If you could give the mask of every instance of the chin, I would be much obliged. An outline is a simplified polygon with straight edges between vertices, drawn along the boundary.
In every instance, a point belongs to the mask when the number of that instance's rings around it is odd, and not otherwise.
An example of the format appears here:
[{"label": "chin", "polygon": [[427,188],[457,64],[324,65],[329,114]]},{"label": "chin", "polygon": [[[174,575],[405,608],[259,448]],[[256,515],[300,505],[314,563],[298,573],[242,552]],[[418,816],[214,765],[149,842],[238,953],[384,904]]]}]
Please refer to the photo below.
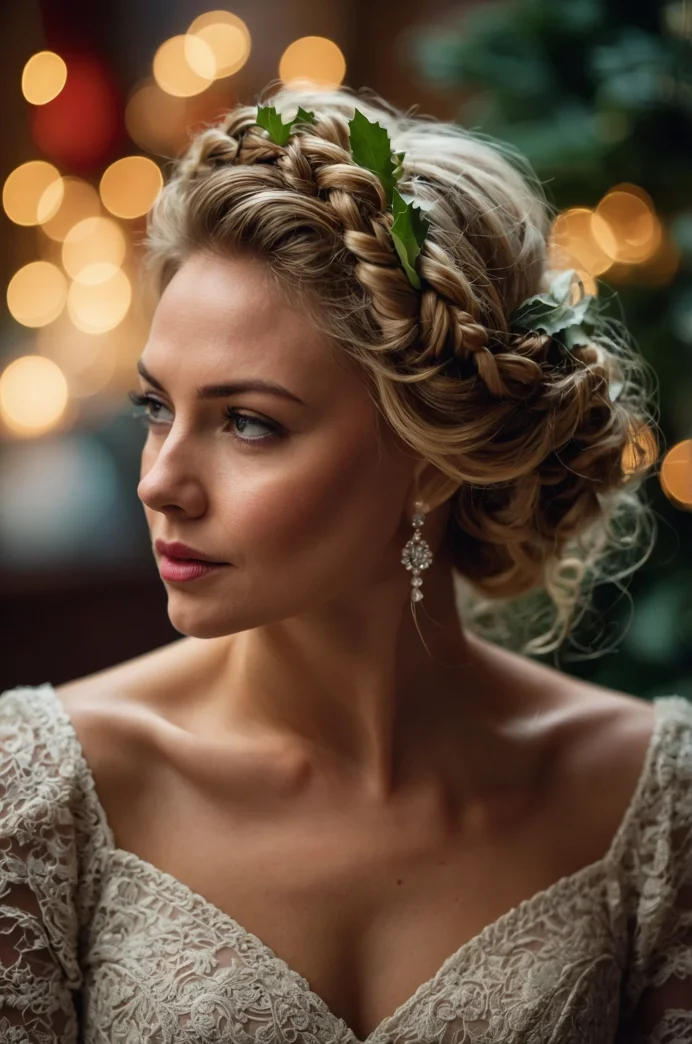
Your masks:
[{"label": "chin", "polygon": [[177,612],[169,607],[168,617],[174,629],[182,635],[199,639],[213,639],[239,632],[247,628],[236,620],[230,620],[219,615],[204,615],[190,610]]}]

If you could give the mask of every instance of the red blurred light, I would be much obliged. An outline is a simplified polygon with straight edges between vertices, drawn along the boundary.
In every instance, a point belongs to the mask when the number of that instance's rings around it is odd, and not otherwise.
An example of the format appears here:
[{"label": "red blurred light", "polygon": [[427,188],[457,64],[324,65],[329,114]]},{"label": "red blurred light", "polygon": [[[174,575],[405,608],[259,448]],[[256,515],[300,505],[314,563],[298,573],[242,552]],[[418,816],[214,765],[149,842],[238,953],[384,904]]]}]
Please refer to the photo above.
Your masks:
[{"label": "red blurred light", "polygon": [[82,55],[69,57],[63,55],[67,65],[67,80],[60,94],[45,105],[30,108],[30,120],[34,140],[43,153],[59,165],[81,174],[88,174],[100,167],[112,152],[121,132],[121,117],[118,93],[107,68],[96,58]]}]

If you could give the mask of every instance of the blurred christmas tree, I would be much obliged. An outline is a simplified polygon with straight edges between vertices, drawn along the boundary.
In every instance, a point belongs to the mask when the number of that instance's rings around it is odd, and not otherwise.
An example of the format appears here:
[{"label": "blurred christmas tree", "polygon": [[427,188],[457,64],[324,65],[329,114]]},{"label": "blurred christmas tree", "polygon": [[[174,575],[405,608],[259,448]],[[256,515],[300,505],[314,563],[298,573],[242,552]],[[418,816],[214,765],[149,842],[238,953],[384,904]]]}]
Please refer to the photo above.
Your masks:
[{"label": "blurred christmas tree", "polygon": [[[680,0],[509,0],[462,9],[445,24],[404,37],[403,48],[429,82],[466,88],[458,121],[466,127],[514,144],[528,157],[560,214],[562,245],[572,250],[572,266],[595,279],[585,289],[607,296],[617,290],[617,318],[624,322],[657,376],[663,451],[692,436],[692,8]],[[662,492],[658,477],[651,477],[645,489],[658,518],[658,540],[652,556],[624,586],[606,584],[596,588],[589,627],[578,640],[582,646],[612,650],[596,658],[575,660],[561,655],[560,666],[571,673],[645,698],[674,692],[692,698],[692,514],[673,505]],[[637,222],[658,234],[652,249],[636,254],[637,236],[631,234]],[[601,226],[595,224],[583,207],[602,216]]]}]

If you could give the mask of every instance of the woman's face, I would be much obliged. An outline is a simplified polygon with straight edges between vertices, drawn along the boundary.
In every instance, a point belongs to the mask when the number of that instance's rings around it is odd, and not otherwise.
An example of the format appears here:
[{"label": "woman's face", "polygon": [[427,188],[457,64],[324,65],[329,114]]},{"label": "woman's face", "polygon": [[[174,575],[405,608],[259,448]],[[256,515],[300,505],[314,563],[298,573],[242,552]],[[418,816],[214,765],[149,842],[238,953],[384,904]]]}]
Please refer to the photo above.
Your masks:
[{"label": "woman's face", "polygon": [[[153,420],[143,449],[138,495],[143,503],[152,541],[181,541],[228,565],[191,582],[166,581],[171,622],[180,633],[208,639],[242,631],[343,601],[345,609],[353,596],[367,597],[376,584],[397,582],[406,594],[410,579],[399,559],[412,530],[405,509],[416,461],[386,430],[381,452],[376,434],[377,414],[361,376],[330,350],[298,306],[290,308],[274,288],[262,263],[240,258],[229,260],[194,254],[178,271],[159,300],[141,362],[164,391],[142,376],[140,389],[157,403],[147,407]],[[221,397],[199,398],[197,387],[253,380],[271,381],[297,398],[261,390],[239,390]]]}]

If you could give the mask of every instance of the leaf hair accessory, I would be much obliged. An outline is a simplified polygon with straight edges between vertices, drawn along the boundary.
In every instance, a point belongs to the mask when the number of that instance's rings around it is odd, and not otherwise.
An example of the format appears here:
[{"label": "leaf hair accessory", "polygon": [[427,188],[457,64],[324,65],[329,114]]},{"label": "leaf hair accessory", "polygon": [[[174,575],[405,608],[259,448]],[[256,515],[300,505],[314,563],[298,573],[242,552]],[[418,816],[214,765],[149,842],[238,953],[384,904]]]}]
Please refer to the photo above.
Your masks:
[{"label": "leaf hair accessory", "polygon": [[[515,333],[542,331],[560,340],[568,351],[579,345],[588,346],[593,336],[587,329],[598,322],[602,304],[596,296],[584,293],[584,287],[576,269],[560,271],[550,284],[550,291],[529,297],[516,308],[510,317],[510,332]],[[575,277],[582,291],[582,297],[575,303],[571,303],[573,285]]]},{"label": "leaf hair accessory", "polygon": [[[576,346],[588,346],[592,343],[596,326],[600,321],[603,303],[597,296],[585,293],[583,283],[576,269],[561,270],[551,281],[549,291],[529,297],[516,308],[510,317],[510,333],[521,334],[526,332],[543,331],[557,340],[570,355]],[[616,401],[623,389],[624,385],[620,374],[614,373],[609,381],[608,388],[611,401]],[[582,292],[579,300],[572,304],[572,293],[575,279]]]},{"label": "leaf hair accessory", "polygon": [[[414,204],[412,196],[399,192],[396,184],[403,174],[404,152],[393,152],[387,130],[369,119],[356,107],[354,116],[349,122],[351,153],[354,162],[376,174],[381,182],[394,217],[391,234],[398,255],[411,285],[417,289],[421,289],[420,277],[416,269],[416,262],[429,229],[429,223],[421,212],[425,207],[420,204]],[[300,107],[295,117],[286,124],[273,106],[258,106],[256,124],[265,129],[276,144],[285,145],[294,131],[294,126],[301,123],[317,123],[314,114]]]},{"label": "leaf hair accessory", "polygon": [[[393,152],[387,129],[371,121],[357,107],[348,125],[352,157],[355,163],[375,173],[379,177],[394,218],[390,232],[398,255],[411,285],[421,290],[421,282],[416,263],[430,226],[422,211],[429,210],[433,203],[414,203],[414,197],[398,190],[397,183],[403,174],[404,152]],[[577,346],[589,346],[593,335],[592,327],[599,321],[602,302],[594,295],[584,293],[584,284],[575,268],[559,272],[552,280],[548,291],[529,297],[514,310],[509,319],[510,334],[543,331],[558,340],[569,354]],[[256,124],[266,130],[275,144],[286,145],[297,124],[313,124],[317,122],[313,113],[299,107],[295,117],[286,123],[273,106],[258,106]],[[581,298],[575,303],[571,303],[575,277],[582,291]],[[621,382],[614,380],[611,384],[611,397],[615,399],[622,389]]]}]

